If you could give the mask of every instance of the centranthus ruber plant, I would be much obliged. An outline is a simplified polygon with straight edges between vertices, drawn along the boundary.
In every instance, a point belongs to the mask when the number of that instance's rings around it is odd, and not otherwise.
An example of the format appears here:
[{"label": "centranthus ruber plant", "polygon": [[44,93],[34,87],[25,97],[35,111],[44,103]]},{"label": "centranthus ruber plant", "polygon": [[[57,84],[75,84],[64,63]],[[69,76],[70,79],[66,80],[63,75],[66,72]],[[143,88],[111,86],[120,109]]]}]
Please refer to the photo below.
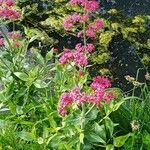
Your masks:
[{"label": "centranthus ruber plant", "polygon": [[16,20],[20,17],[20,13],[16,10],[15,5],[15,1],[13,0],[1,0],[0,3],[0,17],[4,19],[7,19],[12,21]]},{"label": "centranthus ruber plant", "polygon": [[[15,0],[0,0],[0,17],[1,23],[0,40],[0,46],[11,47],[11,49],[15,49],[13,50],[20,48],[22,41],[21,43],[22,39],[22,36],[20,31],[15,31],[15,21],[19,20],[21,16],[21,14],[16,8]],[[8,23],[12,22],[13,24],[13,31],[9,32],[8,33],[7,28],[5,32],[2,28],[6,28],[8,24]]]},{"label": "centranthus ruber plant", "polygon": [[[81,12],[79,13],[76,12],[69,16],[64,20],[64,29],[69,32],[73,27],[73,26],[79,26],[80,31],[76,32],[76,36],[82,39],[81,43],[77,43],[74,49],[74,50],[69,49],[65,48],[58,62],[62,65],[68,65],[72,63],[73,62],[78,70],[80,75],[81,71],[82,71],[86,72],[86,68],[89,63],[88,60],[89,55],[95,50],[95,47],[93,43],[89,42],[87,42],[89,38],[90,38],[92,42],[92,39],[96,37],[96,32],[102,29],[104,25],[104,22],[100,19],[94,19],[91,23],[91,14],[97,11],[100,7],[100,5],[98,1],[94,0],[71,0],[70,3],[72,7],[77,6],[81,7]],[[100,107],[100,101],[103,101],[108,102],[114,98],[112,92],[106,92],[106,89],[111,87],[111,84],[109,79],[105,77],[98,76],[93,79],[93,84],[92,82],[90,92],[82,92],[82,88],[78,86],[79,82],[74,85],[73,84],[74,88],[69,92],[66,92],[61,95],[59,104],[58,109],[59,113],[64,117],[67,113],[67,108],[73,104],[73,103],[77,103],[79,105],[86,103],[93,103],[99,107]]]}]

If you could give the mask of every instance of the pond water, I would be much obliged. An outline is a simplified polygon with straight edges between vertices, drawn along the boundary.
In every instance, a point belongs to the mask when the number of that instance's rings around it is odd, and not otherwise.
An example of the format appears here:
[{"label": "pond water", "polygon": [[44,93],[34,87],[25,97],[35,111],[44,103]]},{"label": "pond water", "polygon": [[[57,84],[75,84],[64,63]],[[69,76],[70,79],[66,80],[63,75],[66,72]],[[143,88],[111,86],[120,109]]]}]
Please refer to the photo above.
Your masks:
[{"label": "pond water", "polygon": [[[135,47],[132,45],[126,40],[121,37],[117,37],[119,38],[114,39],[110,45],[110,50],[113,52],[111,61],[110,62],[109,67],[114,69],[113,75],[115,80],[114,85],[115,86],[122,88],[125,91],[127,91],[131,89],[133,87],[129,84],[127,84],[127,82],[124,77],[126,75],[130,75],[134,77],[135,77],[139,68],[143,68],[143,66],[140,62],[139,57],[137,56]],[[115,8],[121,12],[127,19],[136,15],[150,15],[150,0],[101,0],[102,8],[102,12],[105,16],[106,11],[110,9]],[[145,78],[144,76],[146,71],[146,70],[143,69],[139,71],[139,81],[144,82]],[[147,34],[142,37],[144,39],[149,39],[150,37],[150,20],[148,23],[148,27]]]},{"label": "pond water", "polygon": [[150,14],[150,0],[101,0],[102,7],[104,7],[104,11],[106,9],[115,8],[119,9],[121,12],[127,16],[131,16],[140,15]]}]

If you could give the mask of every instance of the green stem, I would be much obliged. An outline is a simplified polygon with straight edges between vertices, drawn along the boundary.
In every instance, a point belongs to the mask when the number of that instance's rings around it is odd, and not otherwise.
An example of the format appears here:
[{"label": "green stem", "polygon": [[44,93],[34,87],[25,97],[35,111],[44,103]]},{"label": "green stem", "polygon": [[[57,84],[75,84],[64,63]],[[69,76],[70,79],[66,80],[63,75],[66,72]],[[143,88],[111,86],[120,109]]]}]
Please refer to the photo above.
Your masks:
[{"label": "green stem", "polygon": [[85,116],[87,116],[92,110],[95,106],[95,104],[93,104],[89,110],[85,113]]},{"label": "green stem", "polygon": [[134,150],[135,136],[134,137],[135,133],[132,137],[131,150]]}]

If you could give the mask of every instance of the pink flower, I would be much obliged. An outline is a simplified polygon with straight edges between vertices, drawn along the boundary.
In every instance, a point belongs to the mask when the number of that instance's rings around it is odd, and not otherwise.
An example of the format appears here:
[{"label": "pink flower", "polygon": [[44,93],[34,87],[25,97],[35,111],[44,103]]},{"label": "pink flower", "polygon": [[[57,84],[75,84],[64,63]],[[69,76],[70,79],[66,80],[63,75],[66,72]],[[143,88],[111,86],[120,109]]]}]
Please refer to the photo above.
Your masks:
[{"label": "pink flower", "polygon": [[19,32],[15,34],[15,38],[18,39],[22,38],[22,36]]},{"label": "pink flower", "polygon": [[100,76],[98,76],[93,79],[93,84],[92,82],[91,86],[93,90],[90,94],[85,92],[83,92],[82,93],[81,88],[77,87],[73,88],[70,92],[64,93],[61,95],[58,108],[58,112],[63,116],[67,114],[67,107],[72,105],[73,103],[77,103],[75,104],[80,105],[82,103],[91,103],[96,104],[99,108],[101,101],[103,101],[107,103],[109,103],[113,98],[114,100],[114,96],[112,92],[106,92],[105,90],[106,88],[111,86],[110,80],[108,78]]},{"label": "pink flower", "polygon": [[14,42],[12,46],[14,49],[19,48],[20,47],[20,43],[18,42]]},{"label": "pink flower", "polygon": [[6,5],[10,7],[10,6],[14,6],[15,3],[14,0],[5,0],[3,1],[7,4]]},{"label": "pink flower", "polygon": [[86,47],[86,51],[91,52],[95,49],[95,47],[92,43],[88,43]]},{"label": "pink flower", "polygon": [[58,53],[58,49],[56,48],[54,48],[53,51],[56,55]]},{"label": "pink flower", "polygon": [[70,0],[70,4],[73,5],[77,5],[77,4],[81,5],[84,1],[88,1],[86,0]]},{"label": "pink flower", "polygon": [[103,28],[104,26],[104,22],[102,20],[98,19],[96,19],[93,24],[92,22],[88,27],[88,28],[92,30],[93,29],[95,31]]},{"label": "pink flower", "polygon": [[89,29],[87,30],[86,31],[86,35],[91,38],[95,38],[96,36],[96,34],[94,30],[93,29]]},{"label": "pink flower", "polygon": [[79,74],[80,77],[85,76],[85,72],[81,70],[80,69]]},{"label": "pink flower", "polygon": [[92,1],[86,1],[83,3],[82,4],[87,12],[95,12],[98,8],[99,10],[99,2],[94,0],[90,0]]},{"label": "pink flower", "polygon": [[89,17],[89,16],[90,15],[86,14],[82,16],[81,15],[81,19],[80,22],[84,22],[88,21]]},{"label": "pink flower", "polygon": [[65,116],[67,112],[67,107],[71,105],[73,102],[72,97],[71,99],[70,93],[68,93],[66,92],[62,94],[60,98],[58,109],[59,114],[63,116]]},{"label": "pink flower", "polygon": [[114,94],[111,92],[107,93],[106,93],[104,97],[105,102],[109,103],[113,98],[114,100]]},{"label": "pink flower", "polygon": [[76,65],[82,66],[86,66],[88,63],[87,58],[83,52],[73,51],[67,49],[66,51],[65,49],[62,55],[59,60],[59,62],[63,65],[69,62],[70,61],[72,61],[76,63]]},{"label": "pink flower", "polygon": [[84,47],[85,46],[80,43],[78,43],[75,47],[75,49],[79,52],[92,52],[94,50],[95,46],[93,44],[89,43]]},{"label": "pink flower", "polygon": [[87,14],[83,15],[77,14],[79,13],[74,13],[73,15],[69,16],[64,20],[64,24],[63,25],[66,30],[69,30],[75,23],[82,22],[86,22],[88,19],[88,15]]},{"label": "pink flower", "polygon": [[108,88],[111,87],[111,83],[109,79],[106,77],[100,76],[98,76],[94,78],[92,83],[91,86],[93,90],[102,89]]},{"label": "pink flower", "polygon": [[82,20],[82,16],[80,14],[76,13],[74,13],[71,17],[71,19],[73,23],[80,22]]},{"label": "pink flower", "polygon": [[84,53],[80,52],[74,52],[74,61],[77,65],[81,66],[85,66],[89,63],[88,62],[87,58]]},{"label": "pink flower", "polygon": [[70,95],[73,101],[77,103],[80,103],[81,101],[82,96],[81,89],[78,87],[76,87],[72,89],[70,93]]},{"label": "pink flower", "polygon": [[63,28],[67,30],[70,29],[73,25],[72,20],[70,18],[66,18],[63,25],[65,27]]},{"label": "pink flower", "polygon": [[1,9],[0,7],[0,16],[4,18],[4,19],[15,20],[19,18],[20,17],[20,13],[15,10],[11,8],[6,7],[2,7]]},{"label": "pink flower", "polygon": [[83,31],[79,31],[77,34],[78,39],[79,38],[83,36]]},{"label": "pink flower", "polygon": [[94,23],[95,25],[95,29],[98,30],[103,28],[104,26],[104,22],[102,20],[98,19],[97,20],[96,19]]},{"label": "pink flower", "polygon": [[65,49],[62,55],[59,60],[59,62],[63,65],[69,62],[69,61],[73,59],[73,52],[69,49]]},{"label": "pink flower", "polygon": [[75,47],[75,49],[79,52],[84,52],[84,45],[83,47],[82,43],[78,43]]},{"label": "pink flower", "polygon": [[15,40],[15,39],[19,39],[23,36],[18,32],[8,32],[8,37]]},{"label": "pink flower", "polygon": [[3,38],[0,38],[0,46],[4,46],[5,44],[5,42]]}]

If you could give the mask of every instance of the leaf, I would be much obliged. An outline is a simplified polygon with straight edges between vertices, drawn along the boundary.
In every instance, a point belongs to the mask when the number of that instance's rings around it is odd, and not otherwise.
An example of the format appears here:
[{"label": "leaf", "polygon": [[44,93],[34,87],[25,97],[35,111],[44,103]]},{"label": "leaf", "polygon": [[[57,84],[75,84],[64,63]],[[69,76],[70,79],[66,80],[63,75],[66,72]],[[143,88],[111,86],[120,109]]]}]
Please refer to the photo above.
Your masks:
[{"label": "leaf", "polygon": [[103,125],[100,126],[98,123],[95,123],[94,126],[95,133],[97,133],[105,142],[106,138],[106,133],[105,126]]},{"label": "leaf", "polygon": [[23,109],[22,111],[23,107],[21,106],[16,106],[16,110],[17,114],[22,115],[23,113]]},{"label": "leaf", "polygon": [[114,124],[111,119],[107,117],[105,120],[106,128],[110,129],[109,130],[110,136],[114,135],[113,134],[114,128]]},{"label": "leaf", "polygon": [[39,36],[34,36],[30,38],[29,43],[30,43],[37,39],[38,37]]},{"label": "leaf", "polygon": [[39,63],[39,64],[44,65],[45,63],[44,59],[42,55],[36,51],[34,51],[34,55],[35,53],[37,59]]},{"label": "leaf", "polygon": [[37,80],[34,82],[34,86],[39,89],[45,88],[48,87],[48,83],[47,85],[44,81],[40,80]]},{"label": "leaf", "polygon": [[7,123],[5,120],[0,119],[0,127],[1,129],[5,127]]},{"label": "leaf", "polygon": [[43,144],[44,143],[44,139],[41,137],[39,137],[37,141],[38,141],[38,144]]},{"label": "leaf", "polygon": [[28,75],[26,73],[18,72],[14,72],[14,75],[18,77],[20,80],[24,81],[28,81]]},{"label": "leaf", "polygon": [[53,55],[53,49],[49,51],[46,55],[46,61],[48,61],[52,59]]},{"label": "leaf", "polygon": [[114,150],[114,146],[110,144],[111,145],[107,145],[106,147],[106,150]]},{"label": "leaf", "polygon": [[100,136],[93,132],[90,132],[86,137],[90,142],[99,143],[101,143],[106,144],[106,143]]},{"label": "leaf", "polygon": [[50,126],[54,128],[58,127],[57,126],[57,124],[54,118],[52,116],[50,119]]},{"label": "leaf", "polygon": [[23,131],[20,132],[19,131],[17,135],[19,135],[17,136],[26,141],[31,141],[35,140],[35,135],[31,133]]},{"label": "leaf", "polygon": [[120,147],[124,145],[127,140],[131,135],[129,132],[127,135],[117,137],[113,139],[113,145],[116,147]]},{"label": "leaf", "polygon": [[121,101],[117,103],[113,106],[113,111],[114,111],[118,110],[120,106],[125,102],[123,101]]},{"label": "leaf", "polygon": [[84,133],[80,133],[79,140],[80,138],[80,143],[84,144],[84,140],[83,142],[84,138]]},{"label": "leaf", "polygon": [[91,112],[87,115],[88,120],[92,120],[96,119],[99,111],[96,107],[94,107]]}]

